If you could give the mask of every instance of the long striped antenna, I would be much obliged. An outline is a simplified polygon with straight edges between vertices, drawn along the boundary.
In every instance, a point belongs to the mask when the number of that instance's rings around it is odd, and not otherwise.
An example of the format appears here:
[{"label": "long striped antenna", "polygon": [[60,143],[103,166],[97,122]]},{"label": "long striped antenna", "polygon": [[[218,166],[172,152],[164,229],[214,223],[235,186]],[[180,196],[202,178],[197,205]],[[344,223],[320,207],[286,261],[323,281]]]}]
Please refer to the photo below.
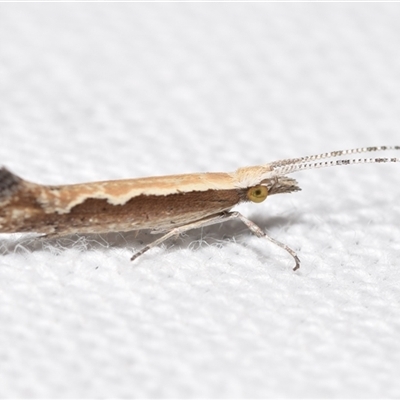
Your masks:
[{"label": "long striped antenna", "polygon": [[368,153],[391,150],[400,150],[400,146],[377,146],[375,147],[366,147],[344,150],[336,151],[303,157],[299,158],[295,158],[277,161],[269,164],[277,175],[281,176],[302,170],[322,168],[336,166],[370,163],[395,163],[400,162],[400,158],[395,157],[389,158],[348,158],[336,160],[324,161],[318,161],[320,160],[330,158],[335,158],[347,155],[353,154]]}]

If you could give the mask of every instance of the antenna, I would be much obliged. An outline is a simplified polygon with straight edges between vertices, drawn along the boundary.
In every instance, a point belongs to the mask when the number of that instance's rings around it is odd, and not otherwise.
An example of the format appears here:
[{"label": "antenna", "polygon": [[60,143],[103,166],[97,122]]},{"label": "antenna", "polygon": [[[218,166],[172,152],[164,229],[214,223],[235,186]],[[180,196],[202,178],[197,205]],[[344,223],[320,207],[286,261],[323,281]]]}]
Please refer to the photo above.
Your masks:
[{"label": "antenna", "polygon": [[400,158],[371,158],[345,159],[325,161],[317,161],[319,160],[329,158],[335,158],[351,154],[356,154],[392,150],[400,150],[400,146],[377,146],[375,147],[367,147],[336,151],[303,157],[277,161],[269,164],[278,175],[284,175],[302,170],[322,168],[336,166],[371,163],[395,163],[400,162]]}]

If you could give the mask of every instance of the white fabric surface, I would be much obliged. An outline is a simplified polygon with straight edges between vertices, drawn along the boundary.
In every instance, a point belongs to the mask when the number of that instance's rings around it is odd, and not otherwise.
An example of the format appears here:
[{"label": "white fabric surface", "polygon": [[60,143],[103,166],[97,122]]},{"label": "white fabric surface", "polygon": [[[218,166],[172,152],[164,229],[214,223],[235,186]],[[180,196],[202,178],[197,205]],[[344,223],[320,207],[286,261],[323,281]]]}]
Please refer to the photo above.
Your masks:
[{"label": "white fabric surface", "polygon": [[[133,265],[128,258],[149,237],[132,233],[72,238],[43,245],[20,235],[0,235],[0,397],[400,397],[400,205],[400,165],[377,164],[302,172],[295,175],[304,190],[300,193],[274,196],[261,204],[242,205],[238,208],[276,238],[295,248],[303,263],[298,273],[291,272],[292,259],[280,249],[252,235],[239,222],[207,227],[153,250]],[[344,148],[400,143],[400,4],[291,3],[192,3],[97,3],[1,3],[0,8],[0,164],[31,181],[53,184],[202,171],[230,171],[243,166]]]}]

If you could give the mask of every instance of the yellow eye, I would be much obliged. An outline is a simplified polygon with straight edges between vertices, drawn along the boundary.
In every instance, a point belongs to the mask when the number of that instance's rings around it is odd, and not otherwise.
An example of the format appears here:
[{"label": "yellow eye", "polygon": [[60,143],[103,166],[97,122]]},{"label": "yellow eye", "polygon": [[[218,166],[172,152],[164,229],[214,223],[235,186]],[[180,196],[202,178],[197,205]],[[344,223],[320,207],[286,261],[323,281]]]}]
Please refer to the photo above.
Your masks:
[{"label": "yellow eye", "polygon": [[264,201],[268,195],[268,191],[267,187],[263,186],[258,186],[252,187],[248,190],[247,195],[248,199],[253,202],[258,203]]}]

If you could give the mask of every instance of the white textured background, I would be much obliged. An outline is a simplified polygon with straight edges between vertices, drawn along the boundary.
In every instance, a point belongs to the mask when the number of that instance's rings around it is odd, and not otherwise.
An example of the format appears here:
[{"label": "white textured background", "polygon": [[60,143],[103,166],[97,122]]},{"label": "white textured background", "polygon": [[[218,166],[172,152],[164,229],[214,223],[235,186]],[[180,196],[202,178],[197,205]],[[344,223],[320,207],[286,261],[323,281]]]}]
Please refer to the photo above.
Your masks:
[{"label": "white textured background", "polygon": [[[134,265],[129,262],[130,254],[149,238],[132,234],[79,238],[43,245],[1,234],[0,281],[0,397],[400,397],[400,165],[367,165],[297,173],[304,192],[273,197],[264,203],[240,207],[241,211],[298,252],[303,264],[298,274],[290,271],[292,261],[283,251],[253,236],[238,222],[191,232],[183,238],[150,252]],[[343,148],[400,143],[400,4],[296,4],[292,3],[248,4],[125,4],[4,4],[0,6],[0,163],[20,175],[37,182],[57,184],[197,171],[230,171],[238,167]]]}]

